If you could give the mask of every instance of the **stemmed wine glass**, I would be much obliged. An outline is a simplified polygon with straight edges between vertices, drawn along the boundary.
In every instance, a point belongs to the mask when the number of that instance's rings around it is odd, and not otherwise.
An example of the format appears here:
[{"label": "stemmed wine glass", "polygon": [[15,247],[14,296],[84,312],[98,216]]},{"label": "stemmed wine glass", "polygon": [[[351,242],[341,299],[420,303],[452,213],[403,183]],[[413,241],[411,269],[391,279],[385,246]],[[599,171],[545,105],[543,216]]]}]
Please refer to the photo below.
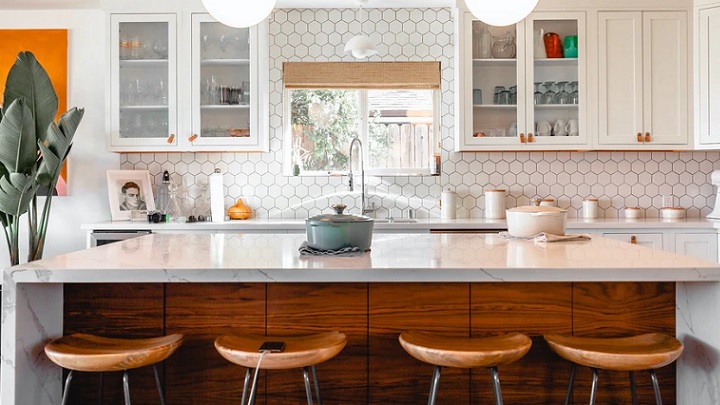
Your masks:
[{"label": "stemmed wine glass", "polygon": [[541,89],[542,83],[540,82],[536,82],[534,83],[535,89],[533,99],[534,104],[542,104],[543,93]]},{"label": "stemmed wine glass", "polygon": [[569,100],[568,101],[569,94],[566,90],[565,88],[568,82],[566,81],[559,81],[557,82],[558,90],[559,90],[556,94],[553,100],[554,104],[568,104]]},{"label": "stemmed wine glass", "polygon": [[544,83],[546,90],[542,98],[542,104],[553,104],[556,93],[553,89],[555,82],[551,81],[548,81]]},{"label": "stemmed wine glass", "polygon": [[572,88],[572,92],[571,92],[569,97],[571,105],[572,104],[579,104],[579,100],[578,83],[577,81],[571,81],[570,84]]}]

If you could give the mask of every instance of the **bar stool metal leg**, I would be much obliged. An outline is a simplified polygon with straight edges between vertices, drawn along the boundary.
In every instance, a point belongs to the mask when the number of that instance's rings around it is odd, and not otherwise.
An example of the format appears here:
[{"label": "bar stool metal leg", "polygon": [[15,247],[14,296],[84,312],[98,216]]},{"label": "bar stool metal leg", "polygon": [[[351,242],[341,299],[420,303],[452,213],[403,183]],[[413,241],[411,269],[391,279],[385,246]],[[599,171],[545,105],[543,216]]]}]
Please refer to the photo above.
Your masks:
[{"label": "bar stool metal leg", "polygon": [[98,401],[98,405],[102,405],[103,395],[104,376],[104,372],[100,372],[99,381],[99,386]]},{"label": "bar stool metal leg", "polygon": [[595,405],[597,387],[598,379],[597,369],[593,368],[591,368],[593,376],[593,379],[591,391],[591,395],[589,405]]},{"label": "bar stool metal leg", "polygon": [[243,391],[241,399],[241,405],[245,405],[245,400],[247,396],[247,390],[251,375],[251,369],[247,367],[246,371],[243,388]]},{"label": "bar stool metal leg", "polygon": [[161,405],[165,405],[165,401],[162,389],[158,371],[157,368],[157,363],[153,364],[153,368],[155,379],[156,384],[158,391],[159,396]]},{"label": "bar stool metal leg", "polygon": [[661,393],[660,392],[658,380],[655,371],[651,369],[650,372],[651,377],[653,384],[655,394],[656,404],[657,405],[662,405]]},{"label": "bar stool metal leg", "polygon": [[125,405],[131,405],[130,395],[129,388],[129,378],[127,370],[124,370],[123,377],[123,385],[124,393]]},{"label": "bar stool metal leg", "polygon": [[320,395],[319,380],[317,376],[316,367],[315,365],[312,365],[311,368],[313,379],[313,383],[315,387],[316,395],[316,400],[317,398],[318,405],[322,405],[322,401]]},{"label": "bar stool metal leg", "polygon": [[568,388],[564,405],[570,405],[573,390],[574,380],[576,374],[577,368],[577,364],[573,363],[572,365],[571,372],[569,380]]},{"label": "bar stool metal leg", "polygon": [[490,369],[492,376],[493,391],[496,405],[503,405],[502,395],[500,385],[499,375],[497,367],[491,367]]},{"label": "bar stool metal leg", "polygon": [[74,371],[70,370],[66,378],[64,392],[63,390],[62,405],[66,405],[68,399],[69,389],[72,379],[73,372]]},{"label": "bar stool metal leg", "polygon": [[434,405],[436,400],[437,391],[439,383],[441,372],[442,367],[436,365],[434,369],[428,401],[428,405]]},{"label": "bar stool metal leg", "polygon": [[631,392],[632,401],[632,405],[638,405],[637,400],[636,386],[634,378],[634,371],[629,371],[629,375]]},{"label": "bar stool metal leg", "polygon": [[306,392],[307,401],[308,405],[313,405],[312,390],[310,385],[309,372],[309,366],[308,368],[307,366],[303,368],[303,374]]},{"label": "bar stool metal leg", "polygon": [[[249,405],[254,405],[256,397],[258,380],[259,379],[255,378],[254,379],[251,389],[248,402]],[[255,374],[259,373],[260,371],[258,368],[255,372]]]}]

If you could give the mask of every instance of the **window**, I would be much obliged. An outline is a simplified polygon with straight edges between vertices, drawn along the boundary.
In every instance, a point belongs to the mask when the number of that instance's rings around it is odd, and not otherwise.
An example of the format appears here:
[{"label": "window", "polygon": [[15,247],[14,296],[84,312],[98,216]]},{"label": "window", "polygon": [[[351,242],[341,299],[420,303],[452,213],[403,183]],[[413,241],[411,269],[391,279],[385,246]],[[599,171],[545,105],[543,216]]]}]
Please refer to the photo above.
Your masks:
[{"label": "window", "polygon": [[[372,175],[433,175],[439,124],[439,62],[361,63],[285,63],[285,174],[324,175],[348,171],[349,146],[353,138],[358,137],[363,147],[362,155],[366,172]],[[424,68],[429,79],[419,76]]]}]

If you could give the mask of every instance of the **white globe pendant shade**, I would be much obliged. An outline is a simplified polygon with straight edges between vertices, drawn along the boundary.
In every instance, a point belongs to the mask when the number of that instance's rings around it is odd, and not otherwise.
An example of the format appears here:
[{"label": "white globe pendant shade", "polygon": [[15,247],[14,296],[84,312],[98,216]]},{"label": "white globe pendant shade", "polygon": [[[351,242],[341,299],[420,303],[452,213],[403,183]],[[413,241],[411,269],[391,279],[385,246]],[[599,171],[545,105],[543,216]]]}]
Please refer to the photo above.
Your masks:
[{"label": "white globe pendant shade", "polygon": [[202,3],[213,18],[222,23],[230,27],[241,28],[250,27],[258,24],[269,16],[276,4],[276,0],[251,0],[247,1],[233,0],[202,0]]},{"label": "white globe pendant shade", "polygon": [[345,45],[344,52],[350,52],[356,58],[361,59],[369,57],[374,55],[378,53],[376,46],[373,42],[368,36],[364,35],[358,35],[351,38]]},{"label": "white globe pendant shade", "polygon": [[470,12],[479,20],[489,25],[496,26],[506,26],[515,24],[529,15],[537,5],[538,0],[464,0]]}]

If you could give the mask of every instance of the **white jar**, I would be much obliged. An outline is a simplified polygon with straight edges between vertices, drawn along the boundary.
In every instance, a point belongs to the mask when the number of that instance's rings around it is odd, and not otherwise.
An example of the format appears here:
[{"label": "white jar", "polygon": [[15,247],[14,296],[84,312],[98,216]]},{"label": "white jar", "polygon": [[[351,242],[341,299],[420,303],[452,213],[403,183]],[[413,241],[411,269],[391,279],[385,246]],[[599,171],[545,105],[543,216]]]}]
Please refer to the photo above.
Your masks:
[{"label": "white jar", "polygon": [[542,199],[539,205],[542,206],[556,206],[556,202],[554,198],[544,198],[546,199]]},{"label": "white jar", "polygon": [[598,217],[598,200],[593,198],[588,198],[583,200],[582,207],[582,213],[583,218],[590,219],[594,219]]},{"label": "white jar", "polygon": [[441,199],[440,203],[441,213],[441,219],[456,219],[457,199],[457,194],[449,189],[441,192]]},{"label": "white jar", "polygon": [[624,210],[624,214],[625,218],[630,219],[637,219],[642,217],[642,211],[640,207],[625,207]]},{"label": "white jar", "polygon": [[506,190],[502,189],[495,189],[491,190],[485,190],[485,206],[484,215],[486,219],[501,219],[505,218],[505,198]]}]

